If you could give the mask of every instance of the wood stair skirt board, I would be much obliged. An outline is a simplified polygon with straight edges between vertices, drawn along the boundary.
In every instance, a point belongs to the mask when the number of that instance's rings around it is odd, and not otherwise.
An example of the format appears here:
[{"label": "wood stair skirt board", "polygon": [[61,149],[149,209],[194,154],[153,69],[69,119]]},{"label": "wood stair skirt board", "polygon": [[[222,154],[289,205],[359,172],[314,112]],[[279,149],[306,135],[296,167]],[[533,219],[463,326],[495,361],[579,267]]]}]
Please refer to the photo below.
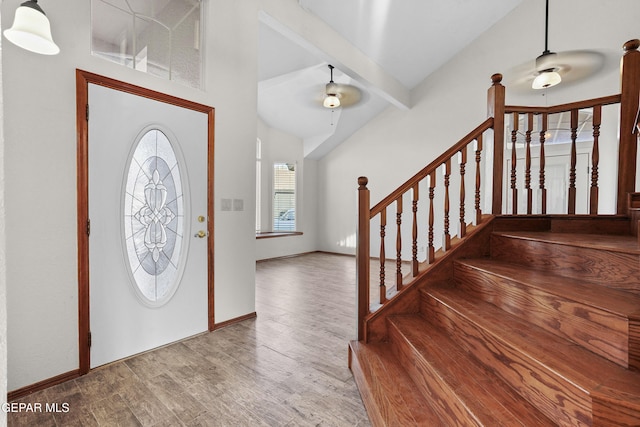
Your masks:
[{"label": "wood stair skirt board", "polygon": [[520,220],[511,223],[517,231],[509,231],[509,221],[497,222],[483,252],[492,254],[485,258],[459,259],[452,263],[448,278],[430,279],[427,274],[419,284],[419,312],[386,315],[387,340],[383,342],[351,342],[349,346],[349,364],[372,422],[376,426],[416,425],[535,426],[640,426],[640,244],[630,231],[621,236],[618,229],[611,235],[549,232],[553,229],[570,230],[575,226],[552,225],[533,219],[523,228]]}]

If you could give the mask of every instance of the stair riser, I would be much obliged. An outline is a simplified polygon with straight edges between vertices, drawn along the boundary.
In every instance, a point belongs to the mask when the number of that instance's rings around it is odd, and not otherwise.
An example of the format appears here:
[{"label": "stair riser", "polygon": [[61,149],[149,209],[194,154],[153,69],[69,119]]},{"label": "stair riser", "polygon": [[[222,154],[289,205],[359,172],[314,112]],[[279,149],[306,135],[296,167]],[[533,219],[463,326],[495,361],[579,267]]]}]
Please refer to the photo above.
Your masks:
[{"label": "stair riser", "polygon": [[499,235],[493,235],[491,239],[491,257],[497,259],[528,266],[540,268],[568,277],[582,278],[592,283],[640,294],[640,283],[638,279],[640,275],[640,257],[636,255],[544,242]]},{"label": "stair riser", "polygon": [[520,317],[562,338],[568,339],[625,368],[629,366],[629,323],[627,319],[620,316],[548,293],[542,290],[526,286],[517,281],[459,263],[455,267],[454,275],[457,286],[479,299],[491,303],[504,310]]},{"label": "stair riser", "polygon": [[423,297],[423,313],[435,327],[442,328],[452,335],[459,345],[472,354],[499,377],[550,418],[562,425],[582,426],[591,425],[591,401],[587,393],[569,383],[555,373],[549,370],[517,349],[502,341],[492,334],[479,328],[461,315],[425,293]]}]

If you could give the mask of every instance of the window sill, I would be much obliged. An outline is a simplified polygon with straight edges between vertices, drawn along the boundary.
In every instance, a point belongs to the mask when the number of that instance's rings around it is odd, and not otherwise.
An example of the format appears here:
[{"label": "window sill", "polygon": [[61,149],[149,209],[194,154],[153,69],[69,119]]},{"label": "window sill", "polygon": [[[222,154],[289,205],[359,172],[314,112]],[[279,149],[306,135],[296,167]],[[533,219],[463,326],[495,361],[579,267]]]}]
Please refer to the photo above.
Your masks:
[{"label": "window sill", "polygon": [[256,235],[256,239],[272,238],[281,237],[294,236],[299,235],[303,235],[303,233],[302,232],[292,231],[291,232],[287,231],[280,231],[276,232],[257,232]]}]

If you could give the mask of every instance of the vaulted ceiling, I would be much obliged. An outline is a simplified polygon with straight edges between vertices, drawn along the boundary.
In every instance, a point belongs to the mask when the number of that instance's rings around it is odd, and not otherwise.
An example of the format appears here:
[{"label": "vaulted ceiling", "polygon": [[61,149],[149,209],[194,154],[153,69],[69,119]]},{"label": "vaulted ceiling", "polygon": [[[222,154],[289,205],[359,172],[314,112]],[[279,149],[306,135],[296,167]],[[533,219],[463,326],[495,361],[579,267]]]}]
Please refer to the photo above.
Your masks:
[{"label": "vaulted ceiling", "polygon": [[[304,141],[305,156],[316,159],[321,158],[389,106],[411,108],[411,90],[519,4],[521,0],[390,0],[266,0],[260,16],[259,54],[258,114],[269,126],[299,137]],[[334,80],[338,83],[352,84],[362,90],[362,100],[354,106],[330,110],[322,106],[325,85],[329,80],[328,64],[335,65]]]}]

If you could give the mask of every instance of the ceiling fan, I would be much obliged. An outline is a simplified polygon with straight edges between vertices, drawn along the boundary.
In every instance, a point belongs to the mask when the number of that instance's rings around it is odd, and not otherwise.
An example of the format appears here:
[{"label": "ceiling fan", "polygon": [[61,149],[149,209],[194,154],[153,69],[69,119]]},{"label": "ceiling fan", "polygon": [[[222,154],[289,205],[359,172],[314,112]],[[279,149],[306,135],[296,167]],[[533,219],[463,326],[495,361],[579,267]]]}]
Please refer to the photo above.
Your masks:
[{"label": "ceiling fan", "polygon": [[607,57],[606,52],[593,50],[575,50],[560,52],[552,52],[548,46],[549,8],[549,0],[546,0],[545,19],[545,42],[544,51],[535,59],[535,63],[527,62],[513,68],[505,80],[513,88],[523,90],[533,89],[537,90],[550,88],[561,83],[565,85],[588,77],[598,72],[604,68]]},{"label": "ceiling fan", "polygon": [[353,85],[337,83],[333,81],[333,71],[335,67],[330,64],[328,66],[330,73],[330,81],[325,86],[324,95],[322,101],[322,105],[326,108],[333,109],[341,107],[343,108],[352,106],[358,103],[362,97],[362,93],[359,88]]}]

